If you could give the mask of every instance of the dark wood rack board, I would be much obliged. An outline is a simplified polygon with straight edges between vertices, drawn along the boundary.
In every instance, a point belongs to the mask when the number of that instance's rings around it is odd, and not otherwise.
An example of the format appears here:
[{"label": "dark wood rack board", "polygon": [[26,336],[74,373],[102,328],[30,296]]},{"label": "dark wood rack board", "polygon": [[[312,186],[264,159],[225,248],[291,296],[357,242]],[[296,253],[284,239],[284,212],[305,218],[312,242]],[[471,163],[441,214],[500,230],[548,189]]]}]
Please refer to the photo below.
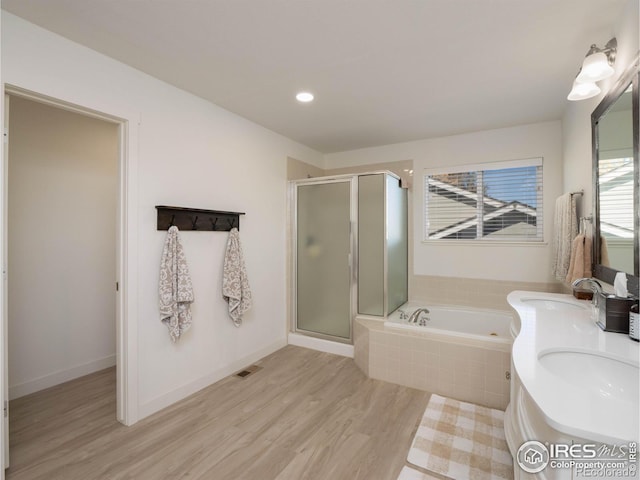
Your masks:
[{"label": "dark wood rack board", "polygon": [[240,228],[239,216],[246,214],[243,212],[235,212],[168,206],[156,206],[157,212],[157,230],[168,230],[171,226],[175,226],[181,231],[229,231],[233,228]]}]

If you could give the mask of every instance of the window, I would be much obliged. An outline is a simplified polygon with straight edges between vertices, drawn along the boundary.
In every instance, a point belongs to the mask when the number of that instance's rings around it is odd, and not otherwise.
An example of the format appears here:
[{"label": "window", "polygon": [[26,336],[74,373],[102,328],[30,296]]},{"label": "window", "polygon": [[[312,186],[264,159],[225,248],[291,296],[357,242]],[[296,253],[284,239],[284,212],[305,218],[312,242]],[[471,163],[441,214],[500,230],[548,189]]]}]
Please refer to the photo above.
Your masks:
[{"label": "window", "polygon": [[524,241],[539,242],[543,241],[542,223],[542,158],[525,160],[494,163],[460,168],[427,170],[425,174],[425,227],[424,236],[425,240],[451,240]]}]

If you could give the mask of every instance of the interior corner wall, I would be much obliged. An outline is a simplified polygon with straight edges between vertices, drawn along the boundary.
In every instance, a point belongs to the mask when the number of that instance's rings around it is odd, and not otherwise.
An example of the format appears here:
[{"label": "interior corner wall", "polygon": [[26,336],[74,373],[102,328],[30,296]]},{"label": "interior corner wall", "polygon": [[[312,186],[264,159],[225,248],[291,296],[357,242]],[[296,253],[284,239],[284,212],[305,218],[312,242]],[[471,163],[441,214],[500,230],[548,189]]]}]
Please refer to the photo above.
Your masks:
[{"label": "interior corner wall", "polygon": [[[96,103],[139,114],[136,199],[137,243],[128,247],[137,259],[137,376],[139,418],[146,416],[218,380],[249,363],[286,345],[285,297],[286,161],[288,156],[315,165],[323,165],[321,154],[197,97],[27,22],[4,11],[2,17],[2,82],[81,105]],[[253,297],[253,308],[246,314],[241,328],[235,327],[229,317],[221,294],[222,268],[227,236],[224,232],[182,232],[181,237],[194,286],[193,325],[175,344],[171,342],[166,328],[160,321],[158,307],[159,262],[166,232],[156,231],[156,204],[247,212],[241,219],[240,233]]]},{"label": "interior corner wall", "polygon": [[9,141],[8,244],[8,353],[9,397],[13,399],[104,368],[115,365],[115,335],[116,323],[115,300],[117,183],[118,175],[118,130],[117,125],[12,96],[10,103]]},{"label": "interior corner wall", "polygon": [[[413,268],[415,276],[444,277],[459,279],[490,280],[500,282],[523,282],[544,284],[545,288],[554,283],[551,273],[551,237],[554,203],[562,188],[562,135],[560,120],[527,125],[383,146],[327,155],[324,161],[327,169],[413,158],[413,186],[411,191],[413,210]],[[530,158],[543,157],[544,207],[544,244],[515,244],[511,245],[468,242],[461,244],[446,242],[439,244],[423,242],[423,186],[424,169],[429,168],[483,163]],[[468,292],[457,291],[458,297],[464,297]]]},{"label": "interior corner wall", "polygon": [[288,157],[287,160],[287,181],[319,177],[325,175],[325,171],[322,167],[303,162],[294,158]]}]

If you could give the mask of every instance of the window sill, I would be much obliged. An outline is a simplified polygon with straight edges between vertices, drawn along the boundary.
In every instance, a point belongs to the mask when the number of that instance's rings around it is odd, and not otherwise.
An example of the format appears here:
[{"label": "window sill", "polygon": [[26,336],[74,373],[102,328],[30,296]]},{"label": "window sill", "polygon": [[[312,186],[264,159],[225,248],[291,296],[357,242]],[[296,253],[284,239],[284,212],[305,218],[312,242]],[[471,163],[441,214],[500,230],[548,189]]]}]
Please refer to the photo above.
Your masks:
[{"label": "window sill", "polygon": [[437,245],[448,246],[457,245],[478,246],[499,247],[512,246],[519,247],[523,246],[532,247],[544,247],[548,246],[549,242],[531,241],[508,241],[486,240],[421,240],[421,243],[425,245]]}]

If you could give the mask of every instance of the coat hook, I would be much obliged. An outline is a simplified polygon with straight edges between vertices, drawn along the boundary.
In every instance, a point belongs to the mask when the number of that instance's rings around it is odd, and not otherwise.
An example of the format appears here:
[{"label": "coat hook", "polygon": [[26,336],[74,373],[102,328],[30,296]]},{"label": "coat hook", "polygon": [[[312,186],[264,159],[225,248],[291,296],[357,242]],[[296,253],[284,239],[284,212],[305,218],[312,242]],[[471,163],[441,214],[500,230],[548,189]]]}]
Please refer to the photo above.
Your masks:
[{"label": "coat hook", "polygon": [[229,220],[228,218],[227,221],[228,223],[230,228],[233,228],[234,226],[235,220],[233,219]]},{"label": "coat hook", "polygon": [[174,225],[175,215],[172,215],[171,222],[170,220],[169,228],[173,226]]},{"label": "coat hook", "polygon": [[210,218],[209,217],[210,222],[212,225],[212,230],[215,231],[216,229],[216,224],[218,220],[218,216],[217,218],[216,216],[215,221]]},{"label": "coat hook", "polygon": [[198,216],[196,216],[195,219],[192,224],[192,228],[193,230],[197,230],[197,226]]}]

